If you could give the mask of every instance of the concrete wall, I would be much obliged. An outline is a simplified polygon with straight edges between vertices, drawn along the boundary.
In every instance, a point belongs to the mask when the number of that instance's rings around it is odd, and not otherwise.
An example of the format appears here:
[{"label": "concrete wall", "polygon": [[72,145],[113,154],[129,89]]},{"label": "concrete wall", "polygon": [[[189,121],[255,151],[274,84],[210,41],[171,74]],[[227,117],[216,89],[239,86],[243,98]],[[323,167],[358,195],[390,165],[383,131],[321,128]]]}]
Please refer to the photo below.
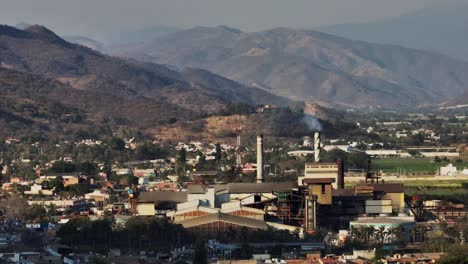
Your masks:
[{"label": "concrete wall", "polygon": [[403,213],[404,211],[405,204],[404,197],[404,193],[388,193],[382,198],[386,200],[391,200],[392,204],[392,210],[399,213]]},{"label": "concrete wall", "polygon": [[322,185],[316,184],[312,185],[309,185],[309,193],[317,196],[317,203],[323,205],[331,205],[332,203],[332,185],[330,184],[324,184],[324,187],[325,193],[322,192]]},{"label": "concrete wall", "polygon": [[139,215],[144,216],[154,216],[156,212],[154,203],[141,203],[137,205],[137,211]]},{"label": "concrete wall", "polygon": [[303,186],[302,181],[302,179],[307,178],[315,179],[318,178],[331,178],[335,179],[335,181],[332,185],[334,189],[338,189],[337,183],[338,185],[338,165],[336,164],[330,164],[326,163],[322,164],[318,163],[306,163],[305,165],[304,178],[300,177],[299,176],[298,182],[299,186]]},{"label": "concrete wall", "polygon": [[191,194],[189,193],[187,197],[187,201],[201,200],[206,202],[207,203],[203,205],[206,206],[211,207],[215,207],[215,195],[214,188],[208,188],[206,192],[207,193],[199,194]]}]

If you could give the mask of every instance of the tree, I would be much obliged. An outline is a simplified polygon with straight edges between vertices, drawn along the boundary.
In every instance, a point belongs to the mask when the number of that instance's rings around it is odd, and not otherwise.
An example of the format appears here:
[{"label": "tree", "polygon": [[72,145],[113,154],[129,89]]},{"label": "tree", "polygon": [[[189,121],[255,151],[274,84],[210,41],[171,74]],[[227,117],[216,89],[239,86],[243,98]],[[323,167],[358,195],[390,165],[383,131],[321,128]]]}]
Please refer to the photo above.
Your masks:
[{"label": "tree", "polygon": [[360,143],[356,145],[356,148],[362,151],[366,151],[367,150],[367,146],[364,142],[360,142]]},{"label": "tree", "polygon": [[216,143],[215,148],[215,160],[216,160],[218,172],[220,169],[220,162],[222,158],[222,152],[220,143]]},{"label": "tree", "polygon": [[93,163],[88,161],[86,161],[79,164],[78,165],[78,170],[83,174],[88,176],[92,176],[97,175],[98,171],[97,165]]},{"label": "tree", "polygon": [[233,255],[236,257],[234,258],[243,259],[251,259],[252,257],[253,252],[250,246],[245,242],[243,243],[242,243],[241,247],[233,252]]},{"label": "tree", "polygon": [[185,148],[181,148],[179,152],[179,156],[178,158],[181,163],[186,163],[187,159],[186,156],[186,152]]},{"label": "tree", "polygon": [[138,160],[146,160],[164,158],[168,155],[168,151],[165,149],[157,145],[151,144],[153,143],[145,143],[137,147],[135,155],[135,159]]},{"label": "tree", "polygon": [[90,192],[90,187],[88,183],[86,182],[82,182],[84,183],[81,183],[70,185],[65,188],[65,192],[66,191],[75,196],[81,196],[85,194]]},{"label": "tree", "polygon": [[183,148],[179,151],[178,158],[178,162],[179,171],[179,175],[184,176],[186,172],[186,164],[187,160],[186,156],[186,152],[185,148]]},{"label": "tree", "polygon": [[468,256],[464,255],[449,255],[451,256],[447,256],[440,259],[437,263],[442,264],[468,264]]},{"label": "tree", "polygon": [[375,234],[376,238],[380,240],[379,241],[380,245],[383,245],[384,243],[384,241],[387,235],[387,232],[385,226],[380,226],[376,229]]},{"label": "tree", "polygon": [[36,223],[40,221],[45,217],[46,217],[47,213],[46,208],[45,210],[44,206],[36,204],[33,204],[33,205],[29,207],[29,209],[26,213],[25,220],[27,220],[32,221]]},{"label": "tree", "polygon": [[104,258],[96,256],[93,256],[88,259],[88,263],[93,264],[108,264],[108,263]]},{"label": "tree", "polygon": [[195,246],[193,261],[193,263],[202,264],[206,264],[208,263],[206,246],[204,241],[198,241]]},{"label": "tree", "polygon": [[0,164],[0,184],[4,183],[3,182],[3,164]]},{"label": "tree", "polygon": [[63,191],[64,189],[64,181],[62,176],[57,176],[56,178],[50,181],[49,186],[53,188],[55,188],[54,191],[55,193],[59,193]]},{"label": "tree", "polygon": [[51,173],[68,173],[75,172],[76,170],[76,166],[74,163],[62,161],[56,161],[49,169],[48,171]]},{"label": "tree", "polygon": [[23,219],[26,215],[28,213],[29,207],[26,199],[23,197],[19,195],[13,194],[0,203],[0,210],[3,216],[6,220],[10,220]]},{"label": "tree", "polygon": [[110,149],[117,151],[121,151],[125,149],[125,142],[123,139],[113,136],[115,137],[110,137],[106,142]]}]

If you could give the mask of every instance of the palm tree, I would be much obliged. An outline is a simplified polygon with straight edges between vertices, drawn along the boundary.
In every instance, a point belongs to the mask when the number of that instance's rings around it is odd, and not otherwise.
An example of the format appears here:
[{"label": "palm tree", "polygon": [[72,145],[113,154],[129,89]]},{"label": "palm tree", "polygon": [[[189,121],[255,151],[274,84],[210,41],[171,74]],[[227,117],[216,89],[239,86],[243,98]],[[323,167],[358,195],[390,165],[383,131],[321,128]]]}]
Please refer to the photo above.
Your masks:
[{"label": "palm tree", "polygon": [[357,229],[357,236],[359,240],[360,242],[361,240],[361,242],[366,240],[366,227],[364,226],[359,226]]},{"label": "palm tree", "polygon": [[365,232],[365,238],[368,243],[373,243],[373,241],[375,237],[375,228],[372,226],[367,226],[364,228]]},{"label": "palm tree", "polygon": [[351,239],[356,241],[360,239],[359,235],[358,231],[359,233],[359,229],[357,227],[353,226],[352,225],[350,232],[351,230]]},{"label": "palm tree", "polygon": [[387,230],[387,235],[388,239],[392,244],[395,239],[395,236],[397,231],[395,227],[392,227]]},{"label": "palm tree", "polygon": [[382,245],[383,245],[385,238],[387,235],[386,227],[384,226],[380,226],[376,229],[375,234],[376,237],[379,241],[381,246]]}]

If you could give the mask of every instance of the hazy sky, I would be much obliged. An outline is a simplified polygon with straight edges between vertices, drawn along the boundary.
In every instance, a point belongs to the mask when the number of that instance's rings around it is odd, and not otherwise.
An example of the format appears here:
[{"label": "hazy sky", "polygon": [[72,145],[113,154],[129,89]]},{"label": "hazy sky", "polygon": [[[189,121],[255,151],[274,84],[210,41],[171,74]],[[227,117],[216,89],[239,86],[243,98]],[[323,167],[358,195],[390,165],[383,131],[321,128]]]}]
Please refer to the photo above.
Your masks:
[{"label": "hazy sky", "polygon": [[406,13],[436,5],[444,5],[457,2],[466,2],[466,0],[0,0],[0,23],[14,25],[20,22],[45,25],[60,34],[89,36],[98,39],[108,32],[123,31],[146,28],[159,25],[166,25],[187,28],[197,25],[204,25],[208,26],[225,25],[248,31],[253,31],[280,26],[299,28],[311,28],[333,24],[363,22],[394,17]]}]

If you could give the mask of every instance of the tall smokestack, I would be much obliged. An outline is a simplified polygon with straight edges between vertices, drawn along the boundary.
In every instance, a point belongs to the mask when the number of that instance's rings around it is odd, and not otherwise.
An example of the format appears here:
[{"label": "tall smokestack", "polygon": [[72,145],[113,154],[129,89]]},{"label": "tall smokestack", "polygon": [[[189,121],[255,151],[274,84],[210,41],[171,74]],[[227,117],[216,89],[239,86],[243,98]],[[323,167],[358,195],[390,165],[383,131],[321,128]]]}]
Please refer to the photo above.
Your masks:
[{"label": "tall smokestack", "polygon": [[319,133],[318,131],[314,133],[314,158],[315,162],[320,162],[321,160],[320,152],[321,146],[320,131]]},{"label": "tall smokestack", "polygon": [[263,178],[263,135],[259,135],[258,137],[257,135],[257,183],[262,183],[264,179]]},{"label": "tall smokestack", "polygon": [[344,163],[343,159],[339,158],[337,161],[338,169],[338,175],[337,185],[338,189],[344,189],[344,184],[345,186],[344,179]]}]

